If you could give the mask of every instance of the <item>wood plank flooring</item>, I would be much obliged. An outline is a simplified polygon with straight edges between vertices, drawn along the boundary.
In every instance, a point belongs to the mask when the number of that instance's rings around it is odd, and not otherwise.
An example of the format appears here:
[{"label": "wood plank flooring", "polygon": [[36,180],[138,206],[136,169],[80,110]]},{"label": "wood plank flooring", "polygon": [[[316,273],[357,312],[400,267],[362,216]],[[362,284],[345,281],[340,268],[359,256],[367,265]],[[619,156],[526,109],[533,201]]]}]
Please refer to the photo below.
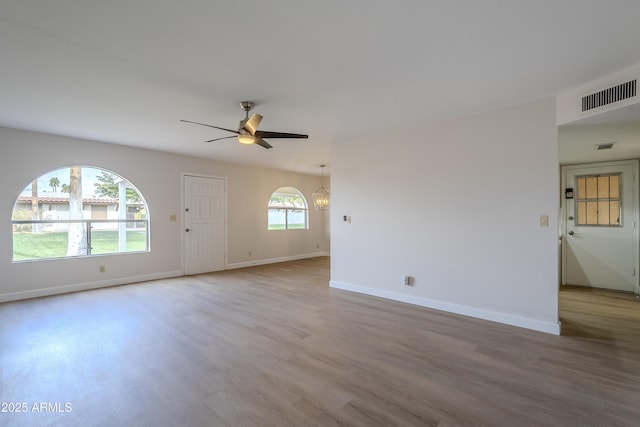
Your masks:
[{"label": "wood plank flooring", "polygon": [[0,304],[1,403],[27,405],[26,413],[0,412],[0,426],[426,426],[640,426],[640,301],[629,295],[563,287],[560,299],[564,336],[559,337],[329,288],[329,258],[312,259],[136,284],[38,299]]}]

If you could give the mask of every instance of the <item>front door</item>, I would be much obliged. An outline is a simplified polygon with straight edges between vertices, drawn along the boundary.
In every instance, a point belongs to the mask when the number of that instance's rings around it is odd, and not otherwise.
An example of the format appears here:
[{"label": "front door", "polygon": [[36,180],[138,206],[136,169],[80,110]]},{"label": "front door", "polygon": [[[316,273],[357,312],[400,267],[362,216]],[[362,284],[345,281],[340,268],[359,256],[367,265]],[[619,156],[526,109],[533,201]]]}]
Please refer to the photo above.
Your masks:
[{"label": "front door", "polygon": [[587,165],[563,166],[563,284],[568,284],[627,291],[640,291],[638,287],[638,207],[638,192],[636,180],[638,165],[637,161],[626,161]]},{"label": "front door", "polygon": [[194,274],[221,270],[226,268],[226,179],[218,178],[185,175],[184,180],[184,244],[185,252],[184,256],[185,274]]}]

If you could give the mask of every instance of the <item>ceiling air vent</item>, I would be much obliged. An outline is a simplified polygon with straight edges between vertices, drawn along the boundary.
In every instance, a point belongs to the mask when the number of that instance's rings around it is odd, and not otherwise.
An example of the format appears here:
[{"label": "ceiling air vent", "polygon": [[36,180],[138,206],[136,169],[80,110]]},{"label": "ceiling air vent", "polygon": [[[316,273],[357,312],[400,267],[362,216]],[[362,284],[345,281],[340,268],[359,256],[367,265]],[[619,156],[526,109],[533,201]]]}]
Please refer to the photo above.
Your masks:
[{"label": "ceiling air vent", "polygon": [[584,112],[603,106],[616,102],[630,98],[635,97],[637,92],[637,80],[635,79],[622,84],[582,97],[582,112]]},{"label": "ceiling air vent", "polygon": [[596,150],[608,150],[612,149],[615,143],[611,142],[612,143],[607,143],[597,144],[595,147]]}]

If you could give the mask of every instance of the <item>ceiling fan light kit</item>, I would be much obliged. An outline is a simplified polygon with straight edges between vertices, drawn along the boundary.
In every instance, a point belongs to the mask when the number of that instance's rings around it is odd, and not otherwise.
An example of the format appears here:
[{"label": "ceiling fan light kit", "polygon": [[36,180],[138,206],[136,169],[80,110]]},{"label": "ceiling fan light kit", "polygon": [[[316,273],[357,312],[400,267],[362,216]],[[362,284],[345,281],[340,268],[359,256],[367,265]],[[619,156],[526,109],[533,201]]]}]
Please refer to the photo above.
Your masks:
[{"label": "ceiling fan light kit", "polygon": [[255,143],[255,138],[250,134],[239,134],[237,138],[238,138],[238,141],[242,144],[250,145]]},{"label": "ceiling fan light kit", "polygon": [[[240,104],[241,109],[245,112],[245,118],[239,122],[238,130],[229,129],[208,124],[185,120],[180,120],[184,122],[201,125],[229,132],[236,134],[239,143],[248,145],[255,144],[259,145],[266,149],[273,148],[264,138],[308,139],[308,135],[281,132],[265,131],[258,130],[258,127],[263,117],[258,114],[253,114],[249,118],[249,111],[255,107],[255,103],[251,101],[242,101]],[[229,137],[215,138],[206,142],[212,142],[224,139],[233,138],[233,136]]]}]

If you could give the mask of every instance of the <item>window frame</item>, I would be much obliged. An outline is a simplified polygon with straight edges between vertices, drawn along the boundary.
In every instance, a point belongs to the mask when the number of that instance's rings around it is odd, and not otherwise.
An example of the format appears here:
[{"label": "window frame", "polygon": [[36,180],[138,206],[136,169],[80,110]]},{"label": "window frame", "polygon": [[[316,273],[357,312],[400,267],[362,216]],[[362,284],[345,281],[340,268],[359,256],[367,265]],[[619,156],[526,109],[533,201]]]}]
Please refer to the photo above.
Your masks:
[{"label": "window frame", "polygon": [[[271,195],[267,204],[267,231],[274,231],[299,230],[305,230],[309,229],[309,213],[308,204],[306,199],[301,191],[294,187],[288,186],[283,186],[275,190]],[[272,205],[273,200],[275,195],[280,196],[290,195],[294,196],[297,200],[301,200],[303,206],[295,206],[295,202],[288,205],[284,203],[278,206]],[[302,213],[305,222],[300,226],[291,226],[289,219],[291,213],[296,214]],[[275,224],[271,222],[272,212],[279,212],[284,211],[284,223]],[[294,224],[300,224],[298,221]]]},{"label": "window frame", "polygon": [[[574,207],[575,227],[623,227],[623,214],[622,195],[623,189],[622,172],[614,172],[616,173],[594,174],[580,175],[576,177],[576,194]],[[599,223],[599,205],[602,203],[607,203],[609,207],[609,212],[607,216],[609,223]],[[609,182],[607,189],[608,197],[599,197],[599,186],[598,179],[603,177],[608,178]],[[596,179],[596,197],[588,197],[588,191],[586,187],[589,179]],[[591,203],[596,203],[596,223],[589,223],[588,205]],[[618,219],[617,223],[611,223],[611,202],[617,203]],[[611,177],[617,177],[618,184],[617,189],[617,197],[611,197],[611,185],[610,181]],[[580,185],[580,180],[585,180],[584,198],[581,193]],[[584,203],[584,218],[585,222],[582,222],[581,207]]]},{"label": "window frame", "polygon": [[[112,171],[98,166],[92,166],[82,165],[83,175],[85,170],[96,176],[95,180],[89,180],[93,185],[99,182],[98,176],[107,176],[117,182],[121,181],[125,183],[124,188],[133,190],[137,195],[132,199],[125,198],[125,218],[93,218],[91,207],[98,198],[103,204],[105,200],[110,200],[118,213],[121,208],[120,199],[109,196],[83,194],[82,211],[84,218],[44,219],[15,219],[16,213],[27,209],[20,209],[18,205],[26,205],[23,201],[29,188],[32,184],[27,185],[15,200],[11,213],[12,240],[11,263],[19,263],[50,260],[57,260],[101,256],[132,254],[150,252],[150,221],[149,208],[143,195],[131,181]],[[49,225],[55,230],[46,232],[67,234],[64,238],[68,240],[71,224],[83,224],[82,230],[83,238],[78,241],[86,247],[85,252],[74,255],[39,256],[31,253],[25,257],[16,256],[16,233],[25,233],[21,229],[30,228],[29,234],[33,235],[34,226],[38,228]],[[53,194],[59,194],[58,198],[50,193],[38,191],[38,209],[41,213],[54,211],[69,215],[68,201],[64,202],[66,197],[54,190]],[[118,237],[115,241],[117,249],[111,249],[112,242],[108,245],[108,249],[92,247],[92,240],[97,237],[99,232],[118,232]],[[141,249],[127,249],[129,232],[144,231],[144,242],[137,241],[145,246]],[[65,166],[47,172],[39,177],[34,181],[39,181],[62,171],[66,174],[73,166]],[[137,218],[130,218],[129,211],[131,206],[136,207],[136,212],[144,211],[143,217]],[[66,210],[52,209],[53,205],[68,205]],[[54,202],[41,194],[46,194],[50,197],[61,199]],[[120,238],[122,232],[125,237],[124,243]],[[106,212],[108,217],[109,208],[107,207]]]}]

